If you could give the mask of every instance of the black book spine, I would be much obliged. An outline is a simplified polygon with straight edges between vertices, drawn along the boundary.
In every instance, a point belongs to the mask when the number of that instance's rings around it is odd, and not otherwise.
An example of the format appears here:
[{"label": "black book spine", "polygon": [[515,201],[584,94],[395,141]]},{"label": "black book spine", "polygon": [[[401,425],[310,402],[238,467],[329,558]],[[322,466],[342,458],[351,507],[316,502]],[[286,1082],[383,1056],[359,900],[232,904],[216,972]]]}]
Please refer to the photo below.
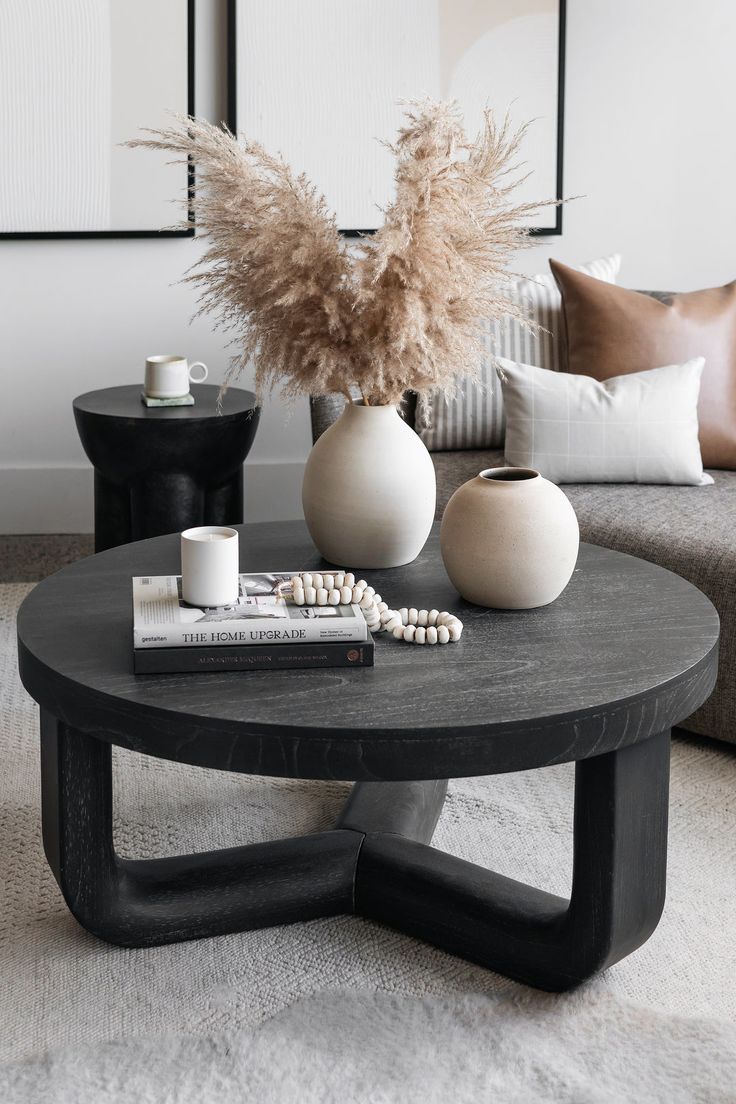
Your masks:
[{"label": "black book spine", "polygon": [[134,674],[173,673],[208,673],[233,671],[339,667],[362,667],[374,665],[374,642],[370,640],[363,643],[319,643],[290,646],[285,644],[236,647],[221,646],[200,648],[193,646],[170,648],[133,649]]}]

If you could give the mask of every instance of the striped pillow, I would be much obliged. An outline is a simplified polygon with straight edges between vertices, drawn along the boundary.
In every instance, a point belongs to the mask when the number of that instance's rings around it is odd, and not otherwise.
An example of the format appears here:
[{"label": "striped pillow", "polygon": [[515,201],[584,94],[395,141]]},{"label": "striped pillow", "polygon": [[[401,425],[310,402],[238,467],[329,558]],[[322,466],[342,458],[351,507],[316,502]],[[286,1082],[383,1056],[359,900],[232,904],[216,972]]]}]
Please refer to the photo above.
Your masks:
[{"label": "striped pillow", "polygon": [[[511,360],[559,371],[562,337],[560,332],[561,297],[552,275],[539,275],[534,277],[516,279],[511,282],[508,295],[522,306],[530,320],[541,328],[538,333],[532,332],[515,320],[509,318],[487,322],[483,327],[480,379],[461,381],[452,397],[446,398],[439,392],[431,392],[418,397],[415,423],[418,432],[428,449],[435,451],[461,449],[503,447],[505,426],[501,388],[495,369],[495,356],[504,356]],[[621,264],[620,254],[615,255],[578,266],[579,271],[610,283],[615,283]]]}]

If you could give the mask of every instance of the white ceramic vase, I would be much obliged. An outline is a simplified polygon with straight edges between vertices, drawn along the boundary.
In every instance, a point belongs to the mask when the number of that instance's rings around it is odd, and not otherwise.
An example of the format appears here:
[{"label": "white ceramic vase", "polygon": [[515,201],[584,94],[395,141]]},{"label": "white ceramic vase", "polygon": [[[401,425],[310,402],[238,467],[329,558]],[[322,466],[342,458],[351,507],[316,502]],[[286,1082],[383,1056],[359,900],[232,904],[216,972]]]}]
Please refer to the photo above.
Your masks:
[{"label": "white ceramic vase", "polygon": [[579,527],[572,505],[563,492],[533,469],[519,468],[496,468],[485,470],[459,488],[448,502],[441,525],[441,550],[446,569],[453,584],[464,598],[478,605],[506,609],[527,609],[546,605],[554,601],[567,586],[576,564],[579,544]]},{"label": "white ceramic vase", "polygon": [[433,522],[436,499],[435,471],[429,453],[420,438],[401,418],[395,405],[377,406],[349,403],[335,423],[322,434],[313,447],[306,465],[302,496],[304,515],[313,541],[325,560],[345,568],[391,568],[413,561],[424,546]]}]

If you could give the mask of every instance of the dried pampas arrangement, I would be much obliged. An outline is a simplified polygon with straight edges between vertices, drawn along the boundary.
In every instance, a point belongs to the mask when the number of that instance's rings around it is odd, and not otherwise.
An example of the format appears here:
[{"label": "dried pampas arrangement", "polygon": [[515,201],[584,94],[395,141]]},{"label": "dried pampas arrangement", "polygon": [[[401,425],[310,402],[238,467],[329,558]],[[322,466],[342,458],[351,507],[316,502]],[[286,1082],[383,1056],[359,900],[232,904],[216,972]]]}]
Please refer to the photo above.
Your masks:
[{"label": "dried pampas arrangement", "polygon": [[381,229],[348,246],[315,186],[257,143],[237,139],[225,129],[187,117],[128,145],[166,151],[179,160],[192,159],[197,174],[193,210],[197,231],[206,237],[206,251],[187,279],[200,287],[200,311],[213,312],[238,346],[228,378],[231,383],[252,360],[259,394],[278,386],[286,395],[342,393],[348,398],[356,387],[369,405],[400,402],[405,390],[451,389],[458,378],[475,374],[482,321],[519,312],[502,291],[512,253],[528,242],[524,221],[544,204],[513,203],[515,161],[525,129],[512,130],[507,119],[500,127],[486,110],[483,129],[475,140],[467,139],[457,104],[425,100],[407,105],[406,122],[391,149],[396,158],[395,198],[385,211]]}]

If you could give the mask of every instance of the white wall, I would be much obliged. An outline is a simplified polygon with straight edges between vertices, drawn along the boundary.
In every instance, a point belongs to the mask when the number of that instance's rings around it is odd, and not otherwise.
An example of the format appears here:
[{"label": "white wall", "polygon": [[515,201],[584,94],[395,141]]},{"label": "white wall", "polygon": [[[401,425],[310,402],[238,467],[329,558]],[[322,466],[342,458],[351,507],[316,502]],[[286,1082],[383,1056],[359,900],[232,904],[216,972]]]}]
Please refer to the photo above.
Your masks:
[{"label": "white wall", "polygon": [[[199,245],[194,239],[111,239],[105,240],[0,241],[0,532],[75,532],[92,530],[92,474],[76,435],[71,406],[74,396],[90,389],[141,380],[144,357],[152,352],[180,352],[205,361],[215,382],[222,381],[229,359],[225,336],[213,333],[209,318],[190,323],[196,305],[193,290],[176,283],[197,257]],[[277,401],[266,403],[246,474],[246,516],[253,520],[300,516],[301,471],[310,443],[307,402],[286,413]],[[225,0],[198,0],[196,36],[196,104],[199,115],[218,120],[226,117]]]},{"label": "white wall", "polygon": [[[736,276],[736,220],[734,216],[736,70],[731,60],[736,33],[736,5],[727,0],[695,5],[689,0],[568,0],[568,35],[565,176],[565,194],[584,196],[567,207],[563,238],[545,238],[518,259],[521,272],[540,271],[550,255],[573,263],[618,250],[625,255],[621,281],[629,286],[686,289],[722,283]],[[72,397],[87,389],[137,379],[145,352],[175,349],[206,360],[219,380],[228,362],[224,339],[212,333],[209,319],[187,324],[193,309],[192,292],[174,283],[197,255],[197,242],[186,240],[0,242],[0,532],[84,531],[91,528],[91,477],[75,433],[71,410]],[[267,405],[247,470],[247,514],[250,519],[298,516],[300,470],[310,444],[306,403],[288,415],[274,402]],[[197,110],[211,119],[224,114],[224,0],[199,0],[197,23]]]},{"label": "white wall", "polygon": [[736,33],[736,4],[731,0],[568,0],[566,137],[565,142],[565,194],[581,196],[565,210],[563,238],[540,239],[544,244],[526,253],[520,266],[524,272],[541,271],[550,255],[566,262],[582,261],[614,251],[623,253],[622,283],[630,287],[686,290],[717,285],[736,278],[736,209],[733,190],[736,177],[736,67],[732,56]]}]

